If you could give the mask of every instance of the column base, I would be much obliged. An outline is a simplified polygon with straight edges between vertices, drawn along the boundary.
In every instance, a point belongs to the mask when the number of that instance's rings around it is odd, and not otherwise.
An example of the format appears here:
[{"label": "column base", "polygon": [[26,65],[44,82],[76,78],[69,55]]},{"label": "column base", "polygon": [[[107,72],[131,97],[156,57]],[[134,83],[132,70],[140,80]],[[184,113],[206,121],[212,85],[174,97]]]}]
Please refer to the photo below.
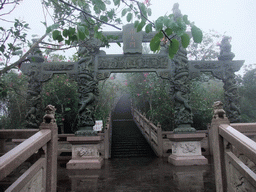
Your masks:
[{"label": "column base", "polygon": [[208,159],[207,159],[203,156],[202,155],[190,156],[178,156],[171,154],[168,158],[168,162],[176,166],[187,166],[200,165],[204,165],[208,164]]},{"label": "column base", "polygon": [[72,159],[67,163],[66,168],[69,169],[101,169],[101,168],[103,164],[103,158],[99,157],[95,158],[91,158],[81,159]]}]

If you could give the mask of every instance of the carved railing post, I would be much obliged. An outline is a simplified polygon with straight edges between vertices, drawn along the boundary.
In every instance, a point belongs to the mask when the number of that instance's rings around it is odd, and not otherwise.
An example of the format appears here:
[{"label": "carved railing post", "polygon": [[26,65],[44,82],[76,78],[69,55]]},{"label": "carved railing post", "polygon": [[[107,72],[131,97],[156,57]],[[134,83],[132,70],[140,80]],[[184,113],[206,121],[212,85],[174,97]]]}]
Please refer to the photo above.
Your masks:
[{"label": "carved railing post", "polygon": [[105,159],[109,159],[111,156],[111,151],[110,153],[111,145],[111,136],[112,122],[111,113],[110,113],[105,126],[104,138],[104,142],[105,148],[104,146],[105,152]]},{"label": "carved railing post", "polygon": [[46,164],[46,191],[52,192],[56,192],[57,188],[57,162],[58,142],[58,129],[55,118],[55,112],[56,110],[54,106],[50,105],[48,105],[45,109],[46,113],[41,124],[39,128],[42,129],[50,129],[51,131],[51,139],[47,144],[47,149],[45,150],[46,154],[47,163]]},{"label": "carved railing post", "polygon": [[211,139],[210,147],[212,148],[213,153],[214,165],[215,177],[216,191],[220,192],[224,192],[228,190],[226,190],[227,185],[226,180],[224,154],[224,143],[223,139],[219,134],[219,125],[222,124],[230,124],[230,123],[223,108],[223,103],[219,101],[218,101],[213,104],[214,111],[214,115],[212,120],[211,125],[209,136]]},{"label": "carved railing post", "polygon": [[157,131],[158,143],[158,150],[159,156],[163,156],[163,141],[162,130],[161,125],[158,121],[157,127]]},{"label": "carved railing post", "polygon": [[[224,62],[225,68],[224,75],[223,79],[224,87],[223,86],[225,92],[224,95],[224,100],[225,98],[224,104],[224,108],[227,114],[227,116],[231,123],[238,122],[240,122],[241,119],[240,114],[241,114],[240,109],[238,90],[236,83],[235,76],[235,72],[239,70],[241,66],[240,66],[236,63],[232,63],[228,62],[225,64]],[[229,41],[230,37],[224,37],[222,40],[220,47],[221,51],[219,57],[218,56],[219,61],[232,61],[232,60],[235,56],[235,54],[231,52],[231,46]]]}]

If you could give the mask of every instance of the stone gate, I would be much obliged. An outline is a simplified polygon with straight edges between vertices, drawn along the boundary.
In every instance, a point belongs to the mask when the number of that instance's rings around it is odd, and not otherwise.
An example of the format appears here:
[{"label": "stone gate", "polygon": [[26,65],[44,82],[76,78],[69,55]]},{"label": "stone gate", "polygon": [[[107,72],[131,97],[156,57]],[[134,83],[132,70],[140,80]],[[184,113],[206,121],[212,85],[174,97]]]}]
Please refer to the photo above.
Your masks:
[{"label": "stone gate", "polygon": [[172,60],[169,58],[167,46],[163,44],[159,54],[142,54],[142,42],[149,42],[156,33],[136,32],[132,23],[123,27],[123,31],[119,32],[104,32],[104,36],[111,35],[117,37],[109,43],[119,42],[123,42],[123,54],[119,54],[108,55],[99,49],[105,45],[97,39],[92,37],[81,46],[78,52],[81,58],[78,62],[44,62],[42,57],[36,49],[29,58],[31,62],[22,64],[21,69],[23,73],[29,76],[29,81],[27,99],[27,113],[26,118],[28,123],[28,127],[34,128],[39,126],[39,120],[38,113],[41,100],[40,91],[41,93],[42,83],[47,81],[52,78],[53,74],[66,74],[70,79],[74,79],[78,83],[80,96],[79,109],[77,113],[78,121],[76,135],[95,135],[92,128],[95,124],[94,115],[94,101],[98,94],[98,90],[97,85],[98,81],[103,80],[109,77],[111,73],[144,72],[156,72],[159,77],[168,79],[171,85],[170,93],[173,97],[175,105],[175,123],[177,132],[195,130],[190,126],[193,122],[192,111],[190,104],[189,105],[190,80],[200,75],[201,72],[210,72],[217,78],[224,82],[225,100],[227,114],[231,122],[238,122],[240,113],[238,96],[234,73],[240,69],[245,61],[233,61],[234,54],[231,51],[231,44],[224,38],[221,45],[221,52],[218,61],[188,61],[186,50],[180,47],[178,52]]}]

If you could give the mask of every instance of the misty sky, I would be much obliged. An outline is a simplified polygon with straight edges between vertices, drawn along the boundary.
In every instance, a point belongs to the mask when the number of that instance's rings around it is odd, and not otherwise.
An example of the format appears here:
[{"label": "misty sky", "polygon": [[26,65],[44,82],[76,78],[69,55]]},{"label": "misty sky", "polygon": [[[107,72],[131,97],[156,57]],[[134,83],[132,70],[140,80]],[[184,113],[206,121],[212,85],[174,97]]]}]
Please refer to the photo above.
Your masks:
[{"label": "misty sky", "polygon": [[[231,46],[232,44],[232,52],[234,52],[236,56],[233,60],[245,60],[245,65],[256,63],[256,40],[255,36],[256,24],[255,12],[256,8],[256,0],[178,0],[174,1],[170,0],[151,0],[151,7],[153,15],[149,20],[155,21],[159,16],[172,13],[172,5],[177,2],[180,4],[180,9],[182,13],[188,15],[189,21],[194,21],[196,25],[204,31],[208,32],[210,28],[215,30],[222,34],[225,32],[225,34],[232,37]],[[23,19],[29,23],[31,30],[30,34],[37,34],[40,36],[45,33],[45,27],[39,22],[44,20],[44,18],[41,4],[39,0],[24,0],[11,16],[18,18]],[[114,53],[117,48],[109,49],[109,53]],[[115,29],[108,28],[109,31]],[[50,22],[49,17],[47,22]]]}]

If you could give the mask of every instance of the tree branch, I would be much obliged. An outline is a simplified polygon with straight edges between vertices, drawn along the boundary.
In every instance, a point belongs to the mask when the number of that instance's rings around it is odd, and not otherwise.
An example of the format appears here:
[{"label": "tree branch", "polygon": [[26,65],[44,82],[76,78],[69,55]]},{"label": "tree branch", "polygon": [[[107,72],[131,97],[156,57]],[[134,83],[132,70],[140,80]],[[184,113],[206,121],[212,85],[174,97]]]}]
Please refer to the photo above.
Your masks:
[{"label": "tree branch", "polygon": [[5,73],[14,68],[18,66],[18,67],[21,66],[22,62],[24,62],[25,61],[27,56],[32,52],[35,47],[37,47],[40,42],[46,37],[48,33],[45,34],[31,46],[31,47],[19,60],[10,65],[5,67],[1,70],[0,71],[0,77]]},{"label": "tree branch", "polygon": [[[151,21],[143,14],[140,6],[138,1],[134,0],[131,0],[135,2],[136,2],[138,7],[140,11],[141,16],[147,21],[152,24],[152,27],[155,28],[155,24]],[[171,38],[164,32],[166,31],[162,30],[161,31],[166,38],[171,42],[169,43],[173,42],[170,40],[172,39],[177,35],[173,35]],[[127,4],[124,0],[121,1],[125,4],[130,8],[131,8],[131,9],[135,14],[136,10],[133,9],[135,8],[133,8]]]},{"label": "tree branch", "polygon": [[110,26],[115,28],[119,30],[123,30],[121,28],[117,27],[114,25],[108,23],[97,18],[81,9],[74,6],[73,5],[62,0],[58,0],[63,3],[64,3],[64,4],[69,6],[79,11],[80,11],[90,17],[94,19],[95,19],[95,20]]}]

